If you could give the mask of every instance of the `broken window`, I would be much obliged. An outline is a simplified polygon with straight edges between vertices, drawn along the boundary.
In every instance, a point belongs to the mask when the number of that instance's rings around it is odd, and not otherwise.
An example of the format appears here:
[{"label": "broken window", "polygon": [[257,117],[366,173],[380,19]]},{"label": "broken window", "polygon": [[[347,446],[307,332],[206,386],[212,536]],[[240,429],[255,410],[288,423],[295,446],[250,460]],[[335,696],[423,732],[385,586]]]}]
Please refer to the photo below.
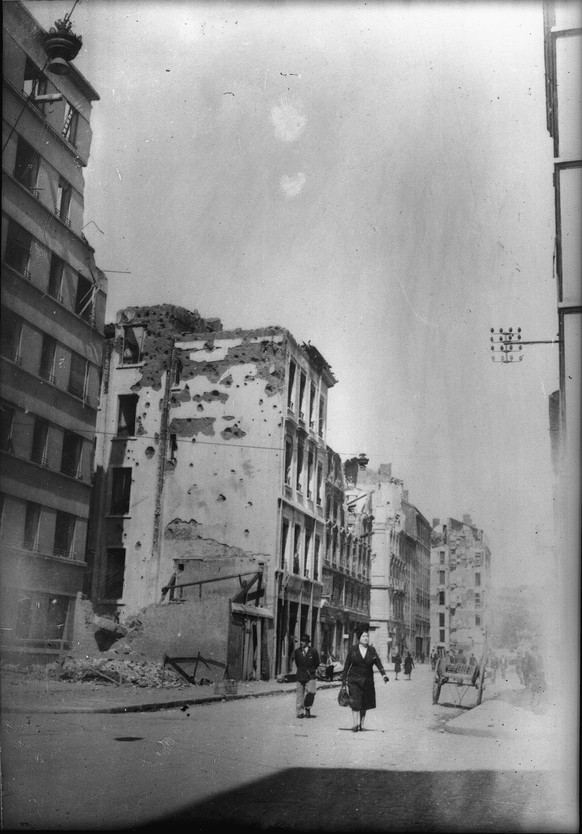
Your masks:
[{"label": "broken window", "polygon": [[67,225],[71,225],[70,216],[69,218],[72,194],[72,185],[64,178],[60,176],[57,191],[57,195],[55,207],[55,213],[57,217]]},{"label": "broken window", "polygon": [[65,112],[62,135],[68,142],[74,146],[76,146],[76,142],[79,119],[79,113],[69,102],[65,100]]},{"label": "broken window", "polygon": [[111,505],[110,510],[111,514],[118,515],[124,515],[129,512],[132,469],[127,467],[121,467],[112,469]]},{"label": "broken window", "polygon": [[81,399],[85,399],[88,379],[88,363],[86,359],[77,353],[72,352],[68,388],[68,392]]},{"label": "broken window", "polygon": [[56,346],[56,342],[49,334],[44,334],[42,344],[40,361],[39,374],[42,378],[54,384],[55,382],[55,368]]},{"label": "broken window", "polygon": [[443,565],[445,564],[445,551],[440,551],[439,555],[440,559],[440,564]]},{"label": "broken window", "polygon": [[325,401],[324,397],[320,397],[319,404],[319,411],[318,432],[319,436],[323,437],[324,433],[325,421]]},{"label": "broken window", "polygon": [[14,178],[37,196],[38,196],[37,186],[39,166],[39,157],[38,152],[21,137],[19,137],[17,147],[14,174]]},{"label": "broken window", "polygon": [[305,417],[305,413],[304,415],[305,407],[304,399],[305,397],[306,377],[305,373],[301,372],[300,375],[299,401],[299,418],[304,421]]},{"label": "broken window", "polygon": [[306,493],[308,498],[312,498],[312,484],[314,464],[314,455],[311,449],[308,451],[307,466],[307,486]]},{"label": "broken window", "polygon": [[439,625],[440,627],[444,627],[445,625],[445,614],[443,613],[439,613]]},{"label": "broken window", "polygon": [[24,549],[36,551],[39,547],[39,539],[40,525],[42,513],[42,506],[36,503],[28,501],[26,505],[26,510],[24,532],[23,543]]},{"label": "broken window", "polygon": [[12,435],[15,412],[12,408],[7,405],[3,404],[0,407],[0,450],[8,452],[13,452]]},{"label": "broken window", "polygon": [[304,452],[303,444],[299,444],[297,452],[297,459],[296,482],[296,489],[301,492],[303,488],[303,474]]},{"label": "broken window", "polygon": [[73,550],[76,522],[76,518],[69,513],[57,510],[56,514],[53,550],[53,555],[66,558],[70,558],[74,555]]},{"label": "broken window", "polygon": [[317,581],[319,574],[319,562],[320,556],[321,542],[320,537],[316,534],[314,542],[314,549],[313,572],[313,579]]},{"label": "broken window", "polygon": [[21,361],[22,320],[9,309],[2,307],[0,338],[0,352],[3,356],[19,365]]},{"label": "broken window", "polygon": [[16,223],[10,219],[8,227],[8,231],[4,259],[5,263],[21,274],[26,278],[30,278],[29,265],[32,243],[32,238],[31,234]]},{"label": "broken window", "polygon": [[475,575],[475,586],[478,587],[481,585],[481,574],[478,572],[476,572]]},{"label": "broken window", "polygon": [[48,640],[61,640],[65,639],[69,606],[69,598],[62,596],[51,596],[46,611],[46,629],[44,637]]},{"label": "broken window", "polygon": [[438,594],[438,604],[442,606],[446,605],[445,604],[445,591],[439,591]]},{"label": "broken window", "polygon": [[481,626],[481,616],[479,615],[475,615],[475,624],[478,628],[479,627]]},{"label": "broken window", "polygon": [[282,526],[281,544],[280,567],[285,569],[286,561],[287,545],[288,541],[289,527],[289,522],[287,519],[283,519]]},{"label": "broken window", "polygon": [[44,467],[48,465],[47,447],[48,435],[48,423],[40,417],[35,418],[31,451],[30,460]]},{"label": "broken window", "polygon": [[145,337],[145,327],[140,327],[126,326],[122,329],[124,333],[123,337],[122,364],[137,364],[142,361],[143,348]]},{"label": "broken window", "polygon": [[294,406],[293,399],[293,393],[295,376],[296,366],[293,360],[290,360],[289,369],[288,383],[287,398],[287,405],[289,409],[293,410]]},{"label": "broken window", "polygon": [[26,60],[22,91],[27,98],[32,102],[39,111],[45,115],[48,99],[42,99],[43,96],[47,96],[48,86],[48,78],[41,72],[40,68],[28,58]]},{"label": "broken window", "polygon": [[445,630],[443,629],[442,628],[439,632],[439,642],[441,643],[445,643]]},{"label": "broken window", "polygon": [[78,274],[76,302],[75,303],[75,313],[86,321],[92,323],[94,316],[94,294],[95,286],[92,281],[80,274]]},{"label": "broken window", "polygon": [[120,395],[118,398],[118,411],[117,436],[135,436],[136,413],[139,396],[132,394],[130,395]]},{"label": "broken window", "polygon": [[305,577],[309,577],[309,561],[311,550],[312,531],[306,529],[305,536],[304,560],[303,563],[303,574]]},{"label": "broken window", "polygon": [[293,563],[293,573],[298,574],[300,573],[301,557],[301,525],[295,525],[294,532],[294,540]]},{"label": "broken window", "polygon": [[317,506],[322,507],[322,497],[323,475],[323,468],[321,462],[317,464],[317,479],[316,498],[316,502]]},{"label": "broken window", "polygon": [[285,484],[291,486],[291,475],[293,455],[293,443],[290,438],[286,438],[285,445]]},{"label": "broken window", "polygon": [[107,552],[105,577],[103,595],[105,599],[116,600],[120,599],[123,595],[126,553],[124,548],[109,548]]},{"label": "broken window", "polygon": [[61,472],[76,478],[81,478],[81,466],[83,441],[81,437],[75,433],[66,431],[63,438],[63,442],[61,462]]},{"label": "broken window", "polygon": [[480,608],[482,600],[481,599],[481,594],[479,593],[475,593],[475,608]]},{"label": "broken window", "polygon": [[439,584],[445,584],[445,571],[439,571]]},{"label": "broken window", "polygon": [[315,385],[311,382],[310,388],[309,411],[309,427],[313,429],[315,424],[314,425],[315,404],[316,394],[316,390]]},{"label": "broken window", "polygon": [[176,458],[178,446],[177,436],[174,432],[169,435],[169,461],[173,463],[176,461]]},{"label": "broken window", "polygon": [[53,253],[51,259],[48,288],[47,291],[49,295],[60,303],[63,303],[63,289],[64,267],[64,261]]}]

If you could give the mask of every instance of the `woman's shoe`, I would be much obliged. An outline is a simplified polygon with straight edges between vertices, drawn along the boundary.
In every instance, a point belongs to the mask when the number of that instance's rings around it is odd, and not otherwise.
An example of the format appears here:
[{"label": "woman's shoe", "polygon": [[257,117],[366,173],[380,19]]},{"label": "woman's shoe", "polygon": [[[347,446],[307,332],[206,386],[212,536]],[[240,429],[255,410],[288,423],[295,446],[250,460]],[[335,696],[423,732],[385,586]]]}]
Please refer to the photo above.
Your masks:
[{"label": "woman's shoe", "polygon": [[357,726],[355,726],[351,728],[352,733],[353,732],[358,732],[359,729],[361,729]]}]

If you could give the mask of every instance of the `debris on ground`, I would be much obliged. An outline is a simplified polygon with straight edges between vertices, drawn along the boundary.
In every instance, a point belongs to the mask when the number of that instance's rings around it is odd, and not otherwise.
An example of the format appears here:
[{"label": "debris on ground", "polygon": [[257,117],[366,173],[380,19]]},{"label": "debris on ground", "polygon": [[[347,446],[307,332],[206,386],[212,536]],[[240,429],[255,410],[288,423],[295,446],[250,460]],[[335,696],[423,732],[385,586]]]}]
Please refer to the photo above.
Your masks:
[{"label": "debris on ground", "polygon": [[[152,688],[187,687],[192,685],[171,668],[137,653],[129,652],[126,647],[120,654],[111,649],[95,657],[82,658],[67,656],[59,661],[41,665],[19,666],[12,664],[2,664],[3,672],[18,673],[34,679],[48,679],[73,682],[91,682],[95,684],[118,686],[126,685]],[[204,678],[196,682],[199,685],[208,685],[213,682]]]}]

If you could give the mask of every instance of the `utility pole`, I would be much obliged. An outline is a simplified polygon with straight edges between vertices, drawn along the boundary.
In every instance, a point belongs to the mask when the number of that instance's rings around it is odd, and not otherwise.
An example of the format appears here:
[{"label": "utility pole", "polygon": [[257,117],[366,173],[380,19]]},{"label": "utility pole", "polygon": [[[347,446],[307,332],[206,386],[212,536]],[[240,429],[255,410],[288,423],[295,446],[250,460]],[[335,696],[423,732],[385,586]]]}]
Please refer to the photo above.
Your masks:
[{"label": "utility pole", "polygon": [[[560,342],[559,338],[551,340],[532,340],[522,341],[521,330],[519,326],[515,332],[511,326],[506,330],[499,328],[497,336],[493,335],[490,338],[491,346],[490,350],[495,354],[501,354],[500,356],[492,355],[492,361],[506,363],[519,362],[523,360],[523,355],[520,353],[523,345],[550,344],[556,344]],[[490,333],[495,334],[496,330],[492,327]]]}]

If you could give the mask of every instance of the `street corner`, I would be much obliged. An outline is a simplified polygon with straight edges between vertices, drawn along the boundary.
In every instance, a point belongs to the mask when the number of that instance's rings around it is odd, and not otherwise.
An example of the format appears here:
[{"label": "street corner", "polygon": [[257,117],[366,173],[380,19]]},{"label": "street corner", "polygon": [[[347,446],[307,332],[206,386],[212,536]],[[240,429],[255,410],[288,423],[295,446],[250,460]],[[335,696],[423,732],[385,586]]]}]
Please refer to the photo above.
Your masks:
[{"label": "street corner", "polygon": [[529,710],[514,706],[502,700],[490,700],[448,721],[443,728],[446,732],[484,737],[499,738],[541,738],[552,734],[552,725],[546,716],[535,713]]}]

